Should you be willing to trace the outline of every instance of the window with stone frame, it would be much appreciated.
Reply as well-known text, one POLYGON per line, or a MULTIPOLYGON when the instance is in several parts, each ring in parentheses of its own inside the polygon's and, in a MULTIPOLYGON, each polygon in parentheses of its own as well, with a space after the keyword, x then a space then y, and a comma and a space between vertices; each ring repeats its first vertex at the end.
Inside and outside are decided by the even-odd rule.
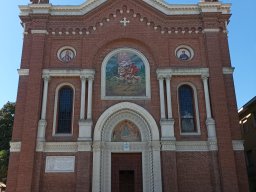
POLYGON ((178 88, 179 101, 179 110, 180 116, 181 132, 184 133, 192 133, 197 132, 196 120, 195 113, 194 92, 192 87, 188 85, 183 85, 178 88))
POLYGON ((72 131, 72 122, 73 104, 73 89, 70 87, 68 86, 64 86, 59 90, 58 95, 58 105, 57 118, 57 122, 56 133, 59 134, 70 134, 72 131))

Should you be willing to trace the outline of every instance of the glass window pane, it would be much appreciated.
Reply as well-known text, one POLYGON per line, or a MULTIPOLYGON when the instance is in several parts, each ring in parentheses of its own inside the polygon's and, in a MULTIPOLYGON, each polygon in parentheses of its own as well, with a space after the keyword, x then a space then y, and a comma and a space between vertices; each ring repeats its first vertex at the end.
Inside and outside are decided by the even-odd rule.
POLYGON ((58 112, 58 120, 57 133, 71 133, 72 117, 73 99, 73 92, 72 88, 66 86, 62 88, 61 88, 59 92, 58 112))
POLYGON ((182 132, 195 132, 196 130, 194 112, 194 103, 193 90, 190 86, 186 85, 184 85, 179 88, 179 102, 180 112, 181 124, 182 132))

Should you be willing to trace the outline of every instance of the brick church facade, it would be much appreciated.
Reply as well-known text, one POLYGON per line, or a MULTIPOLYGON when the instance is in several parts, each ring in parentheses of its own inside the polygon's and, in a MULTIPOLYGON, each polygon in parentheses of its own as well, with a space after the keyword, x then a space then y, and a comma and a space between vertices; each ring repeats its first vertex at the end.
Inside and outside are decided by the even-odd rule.
POLYGON ((22 58, 19 73, 19 84, 8 174, 7 191, 12 192, 148 192, 247 192, 248 187, 243 149, 239 128, 236 102, 233 81, 233 72, 228 49, 227 26, 230 16, 230 5, 215 1, 203 1, 193 5, 172 5, 160 0, 88 0, 78 6, 54 6, 47 1, 33 0, 30 5, 20 6, 20 16, 24 30, 24 40, 22 58))

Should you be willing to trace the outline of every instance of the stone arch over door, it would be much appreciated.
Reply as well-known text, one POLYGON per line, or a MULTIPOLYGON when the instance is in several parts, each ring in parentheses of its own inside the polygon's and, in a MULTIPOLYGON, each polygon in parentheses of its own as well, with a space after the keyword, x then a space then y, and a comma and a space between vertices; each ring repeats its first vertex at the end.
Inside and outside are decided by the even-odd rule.
POLYGON ((111 192, 111 153, 142 153, 143 189, 144 192, 162 192, 161 167, 160 150, 159 129, 154 119, 148 111, 136 104, 128 102, 122 102, 111 107, 102 114, 95 125, 93 147, 93 183, 92 192, 111 192), (124 120, 130 121, 137 126, 141 134, 141 142, 129 142, 128 152, 124 146, 126 144, 122 142, 111 142, 112 132, 117 125, 124 120))

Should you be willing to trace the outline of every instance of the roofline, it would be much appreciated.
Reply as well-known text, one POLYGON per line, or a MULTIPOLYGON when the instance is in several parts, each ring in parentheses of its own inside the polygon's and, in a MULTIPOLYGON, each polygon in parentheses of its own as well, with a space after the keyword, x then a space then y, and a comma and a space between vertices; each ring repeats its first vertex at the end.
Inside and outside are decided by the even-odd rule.
POLYGON ((256 102, 256 96, 255 96, 250 100, 238 110, 238 112, 239 114, 245 111, 249 106, 255 102, 256 102))
MULTIPOLYGON (((167 15, 190 15, 199 14, 205 12, 216 12, 224 14, 230 14, 231 4, 224 4, 220 2, 201 2, 197 4, 169 4, 161 0, 144 0, 142 1, 148 4, 152 7, 167 15)), ((27 16, 30 14, 38 14, 63 15, 78 15, 76 16, 84 15, 91 11, 102 4, 109 0, 88 0, 80 5, 63 5, 41 4, 33 4, 23 5, 19 6, 20 10, 20 16, 27 16)))

